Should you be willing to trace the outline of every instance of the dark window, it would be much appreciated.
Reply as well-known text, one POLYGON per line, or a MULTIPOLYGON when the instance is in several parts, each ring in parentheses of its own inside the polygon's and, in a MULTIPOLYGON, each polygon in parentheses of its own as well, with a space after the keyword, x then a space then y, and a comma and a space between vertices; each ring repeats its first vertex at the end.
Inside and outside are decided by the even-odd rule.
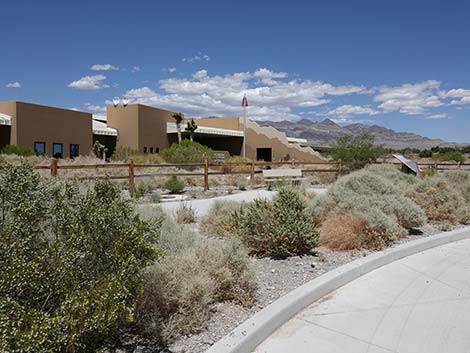
POLYGON ((79 144, 70 144, 70 158, 74 158, 79 156, 79 144))
POLYGON ((34 142, 34 150, 37 156, 38 155, 45 155, 46 153, 46 143, 44 142, 34 142))
POLYGON ((150 153, 153 153, 153 147, 150 147, 150 153))
POLYGON ((63 158, 63 144, 61 143, 53 143, 53 157, 56 158, 63 158))
POLYGON ((257 161, 261 161, 270 162, 272 161, 272 149, 270 148, 258 148, 257 147, 256 152, 257 161))
POLYGON ((147 153, 147 147, 144 147, 143 152, 143 153, 147 153))
POLYGON ((159 153, 159 148, 157 147, 155 147, 155 153, 159 154, 157 153, 159 153))

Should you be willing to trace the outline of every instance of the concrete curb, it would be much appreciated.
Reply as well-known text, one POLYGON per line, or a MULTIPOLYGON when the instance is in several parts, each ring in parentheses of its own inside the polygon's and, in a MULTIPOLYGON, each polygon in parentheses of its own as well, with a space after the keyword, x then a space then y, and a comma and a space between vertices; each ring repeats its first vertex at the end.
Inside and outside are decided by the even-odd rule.
POLYGON ((288 293, 260 311, 213 345, 206 353, 250 353, 261 343, 283 324, 289 320, 303 309, 333 291, 367 273, 399 259, 442 245, 458 241, 470 237, 470 226, 452 231, 438 234, 425 238, 396 246, 364 257, 342 266, 316 278, 288 293))

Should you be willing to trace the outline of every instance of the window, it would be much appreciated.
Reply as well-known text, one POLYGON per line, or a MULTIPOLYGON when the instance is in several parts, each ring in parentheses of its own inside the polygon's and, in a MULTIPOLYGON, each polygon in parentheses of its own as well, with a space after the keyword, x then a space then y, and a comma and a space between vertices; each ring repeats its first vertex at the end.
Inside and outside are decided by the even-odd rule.
POLYGON ((74 158, 79 156, 79 144, 70 144, 70 158, 74 158))
POLYGON ((56 158, 63 158, 63 144, 61 143, 53 143, 53 157, 56 158))
POLYGON ((153 153, 153 147, 150 147, 150 153, 154 154, 153 153))
POLYGON ((159 148, 157 147, 155 147, 155 153, 159 154, 157 153, 159 153, 159 148))
POLYGON ((147 153, 147 147, 144 147, 143 152, 143 153, 147 153))
POLYGON ((44 142, 34 142, 34 150, 37 156, 46 154, 46 143, 44 142))

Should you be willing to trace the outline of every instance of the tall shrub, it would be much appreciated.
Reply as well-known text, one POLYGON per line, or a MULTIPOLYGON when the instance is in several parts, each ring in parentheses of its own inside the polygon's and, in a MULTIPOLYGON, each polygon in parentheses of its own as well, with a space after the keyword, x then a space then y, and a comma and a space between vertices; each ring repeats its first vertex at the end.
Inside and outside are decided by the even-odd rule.
POLYGON ((280 188, 278 193, 272 201, 261 199, 257 199, 253 203, 242 209, 233 213, 234 220, 232 224, 232 231, 239 235, 249 249, 252 254, 259 256, 269 256, 277 258, 281 258, 296 255, 301 255, 307 253, 317 245, 318 241, 318 233, 310 213, 308 212, 306 203, 304 199, 296 189, 290 187, 280 188))
POLYGON ((131 320, 136 296, 140 287, 140 271, 159 254, 152 244, 158 235, 151 226, 134 215, 129 203, 121 198, 119 190, 110 182, 100 181, 86 191, 80 191, 77 184, 55 184, 42 178, 27 164, 18 165, 2 164, 0 168, 0 274, 0 352, 89 352, 100 346, 104 339, 114 334, 120 325, 131 320))
POLYGON ((214 159, 214 153, 212 149, 199 143, 188 140, 184 140, 179 144, 174 143, 170 146, 161 151, 161 155, 166 162, 173 163, 199 163, 203 162, 206 158, 210 159, 214 159))

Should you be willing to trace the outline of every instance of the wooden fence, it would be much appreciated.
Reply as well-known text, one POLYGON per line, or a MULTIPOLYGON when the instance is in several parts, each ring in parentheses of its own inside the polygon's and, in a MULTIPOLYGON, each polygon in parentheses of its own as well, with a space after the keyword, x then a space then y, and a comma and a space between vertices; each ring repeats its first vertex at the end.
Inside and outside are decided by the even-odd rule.
MULTIPOLYGON (((197 176, 204 177, 204 189, 206 192, 209 188, 209 176, 216 175, 244 174, 250 176, 250 184, 254 186, 255 178, 255 174, 261 173, 264 168, 280 166, 288 166, 292 168, 300 168, 304 174, 315 173, 336 173, 338 177, 347 171, 350 167, 355 165, 376 164, 389 164, 397 166, 401 165, 400 163, 380 162, 375 161, 357 162, 331 162, 327 161, 321 162, 305 162, 296 160, 281 162, 249 162, 229 163, 211 162, 207 160, 203 163, 148 164, 136 164, 131 160, 127 163, 113 163, 73 165, 60 165, 58 159, 51 159, 50 165, 43 165, 35 166, 35 169, 49 170, 52 177, 58 176, 60 170, 78 170, 85 169, 89 170, 110 169, 127 169, 127 175, 109 175, 77 176, 69 178, 80 180, 110 179, 119 180, 128 180, 130 193, 134 192, 136 178, 155 177, 182 176, 197 176), (192 169, 188 172, 136 173, 136 170, 143 168, 152 169, 165 168, 192 169), (198 168, 203 168, 203 172, 195 171, 198 168), (310 169, 304 167, 311 167, 318 166, 319 168, 310 169), (218 167, 221 170, 210 170, 218 167)), ((470 163, 419 163, 419 167, 431 168, 437 171, 442 170, 461 169, 470 171, 470 163)))

